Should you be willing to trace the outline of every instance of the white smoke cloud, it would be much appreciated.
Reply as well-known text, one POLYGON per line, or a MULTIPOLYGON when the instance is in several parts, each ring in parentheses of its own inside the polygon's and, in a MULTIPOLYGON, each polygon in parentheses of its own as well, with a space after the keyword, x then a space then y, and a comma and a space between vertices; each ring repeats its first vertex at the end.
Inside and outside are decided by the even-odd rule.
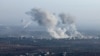
POLYGON ((58 20, 54 14, 50 12, 46 11, 44 11, 41 9, 32 8, 34 9, 30 10, 32 11, 25 13, 31 16, 32 18, 31 17, 32 21, 36 21, 40 26, 44 26, 50 34, 52 37, 57 38, 67 38, 68 37, 66 33, 65 34, 66 31, 62 29, 60 28, 62 27, 57 27, 58 21, 58 20))
POLYGON ((64 13, 60 13, 62 14, 59 14, 60 19, 61 17, 62 23, 63 24, 65 25, 62 27, 66 28, 67 31, 66 32, 70 37, 71 38, 75 38, 75 37, 79 38, 83 38, 84 37, 81 33, 77 31, 75 23, 75 20, 71 15, 67 14, 67 15, 64 13))
POLYGON ((63 13, 59 14, 59 17, 55 16, 55 14, 47 11, 45 11, 41 9, 38 9, 34 8, 30 11, 25 13, 31 16, 31 20, 33 20, 25 25, 24 27, 27 27, 30 23, 31 25, 31 22, 33 21, 34 22, 35 21, 36 22, 41 26, 45 27, 47 31, 48 33, 49 31, 49 34, 53 37, 58 39, 61 38, 83 38, 84 37, 81 33, 77 31, 75 23, 75 20, 71 15, 63 13), (58 19, 59 18, 61 19, 58 19))

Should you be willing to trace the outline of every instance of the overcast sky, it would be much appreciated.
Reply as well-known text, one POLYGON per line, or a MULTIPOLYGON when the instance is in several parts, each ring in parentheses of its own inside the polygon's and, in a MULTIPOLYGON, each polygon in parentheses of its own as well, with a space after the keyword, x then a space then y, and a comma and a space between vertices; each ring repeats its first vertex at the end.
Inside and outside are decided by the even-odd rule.
POLYGON ((55 13, 66 12, 64 13, 69 13, 73 16, 75 17, 77 26, 83 28, 83 27, 85 28, 89 28, 93 29, 92 28, 96 29, 98 28, 99 30, 100 26, 100 0, 0 0, 0 24, 9 25, 17 25, 15 24, 20 25, 21 23, 21 19, 26 19, 26 20, 30 18, 29 16, 24 13, 31 10, 29 9, 36 8, 34 7, 39 8, 41 8, 55 13))

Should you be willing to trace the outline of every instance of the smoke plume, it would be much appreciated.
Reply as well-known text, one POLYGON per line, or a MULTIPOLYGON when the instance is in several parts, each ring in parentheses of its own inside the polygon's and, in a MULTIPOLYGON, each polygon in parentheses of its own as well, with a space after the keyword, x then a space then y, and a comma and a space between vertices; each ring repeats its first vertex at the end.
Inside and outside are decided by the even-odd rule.
POLYGON ((63 28, 66 28, 67 32, 66 30, 66 35, 67 33, 70 37, 71 38, 83 38, 84 37, 81 33, 77 31, 75 23, 75 19, 69 14, 66 15, 65 13, 60 13, 62 14, 59 14, 60 19, 61 17, 62 24, 64 24, 63 28))
POLYGON ((25 13, 31 16, 31 20, 34 22, 35 21, 36 22, 41 26, 45 27, 47 31, 47 33, 48 31, 50 35, 55 38, 68 38, 79 37, 83 36, 77 31, 75 24, 75 21, 73 17, 72 19, 72 16, 64 14, 64 13, 59 14, 60 21, 56 15, 55 17, 55 14, 51 12, 42 10, 43 9, 38 9, 34 8, 30 11, 25 13))

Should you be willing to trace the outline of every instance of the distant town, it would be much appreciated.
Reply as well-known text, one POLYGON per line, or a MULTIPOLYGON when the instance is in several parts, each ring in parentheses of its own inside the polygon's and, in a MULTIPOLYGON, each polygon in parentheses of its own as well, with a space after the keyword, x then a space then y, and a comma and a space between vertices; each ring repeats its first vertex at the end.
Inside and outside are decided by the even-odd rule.
MULTIPOLYGON (((81 39, 75 38, 77 39, 71 38, 73 39, 55 39, 50 36, 47 32, 43 31, 34 31, 29 28, 24 29, 20 27, 9 27, 1 26, 0 29, 0 56, 99 56, 100 54, 100 41, 99 36, 100 38, 99 32, 95 33, 91 32, 91 34, 90 33, 90 31, 88 35, 90 35, 96 36, 96 38, 85 39, 81 39)), ((87 32, 88 34, 88 31, 87 32)))

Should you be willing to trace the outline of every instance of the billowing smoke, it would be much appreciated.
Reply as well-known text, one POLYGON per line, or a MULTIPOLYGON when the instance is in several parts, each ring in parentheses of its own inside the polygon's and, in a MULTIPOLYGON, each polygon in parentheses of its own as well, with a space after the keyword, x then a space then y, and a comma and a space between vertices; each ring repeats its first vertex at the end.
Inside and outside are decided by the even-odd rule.
POLYGON ((41 10, 42 9, 34 9, 36 8, 32 9, 29 13, 28 11, 27 14, 32 16, 31 20, 32 18, 32 20, 37 22, 40 26, 44 26, 50 34, 52 37, 59 38, 64 38, 69 37, 64 33, 67 31, 60 29, 62 28, 58 27, 57 28, 58 20, 54 14, 50 12, 41 10))
POLYGON ((46 29, 52 37, 57 38, 69 38, 82 37, 82 36, 77 30, 75 25, 75 21, 73 17, 72 19, 72 16, 64 14, 64 13, 59 14, 59 18, 60 18, 59 20, 57 16, 54 16, 56 15, 52 13, 47 11, 43 11, 42 9, 38 9, 34 8, 30 11, 25 13, 31 16, 32 18, 30 19, 34 22, 36 22, 41 26, 45 27, 46 29))
POLYGON ((59 14, 60 19, 61 18, 63 24, 74 24, 75 23, 75 19, 69 14, 66 15, 65 13, 61 13, 62 14, 59 14))
POLYGON ((67 33, 70 37, 71 38, 83 38, 84 37, 81 33, 77 31, 75 23, 75 19, 69 14, 65 15, 67 14, 62 13, 60 14, 59 15, 59 16, 61 19, 63 26, 64 24, 63 28, 66 28, 67 32, 66 30, 66 35, 67 33))

